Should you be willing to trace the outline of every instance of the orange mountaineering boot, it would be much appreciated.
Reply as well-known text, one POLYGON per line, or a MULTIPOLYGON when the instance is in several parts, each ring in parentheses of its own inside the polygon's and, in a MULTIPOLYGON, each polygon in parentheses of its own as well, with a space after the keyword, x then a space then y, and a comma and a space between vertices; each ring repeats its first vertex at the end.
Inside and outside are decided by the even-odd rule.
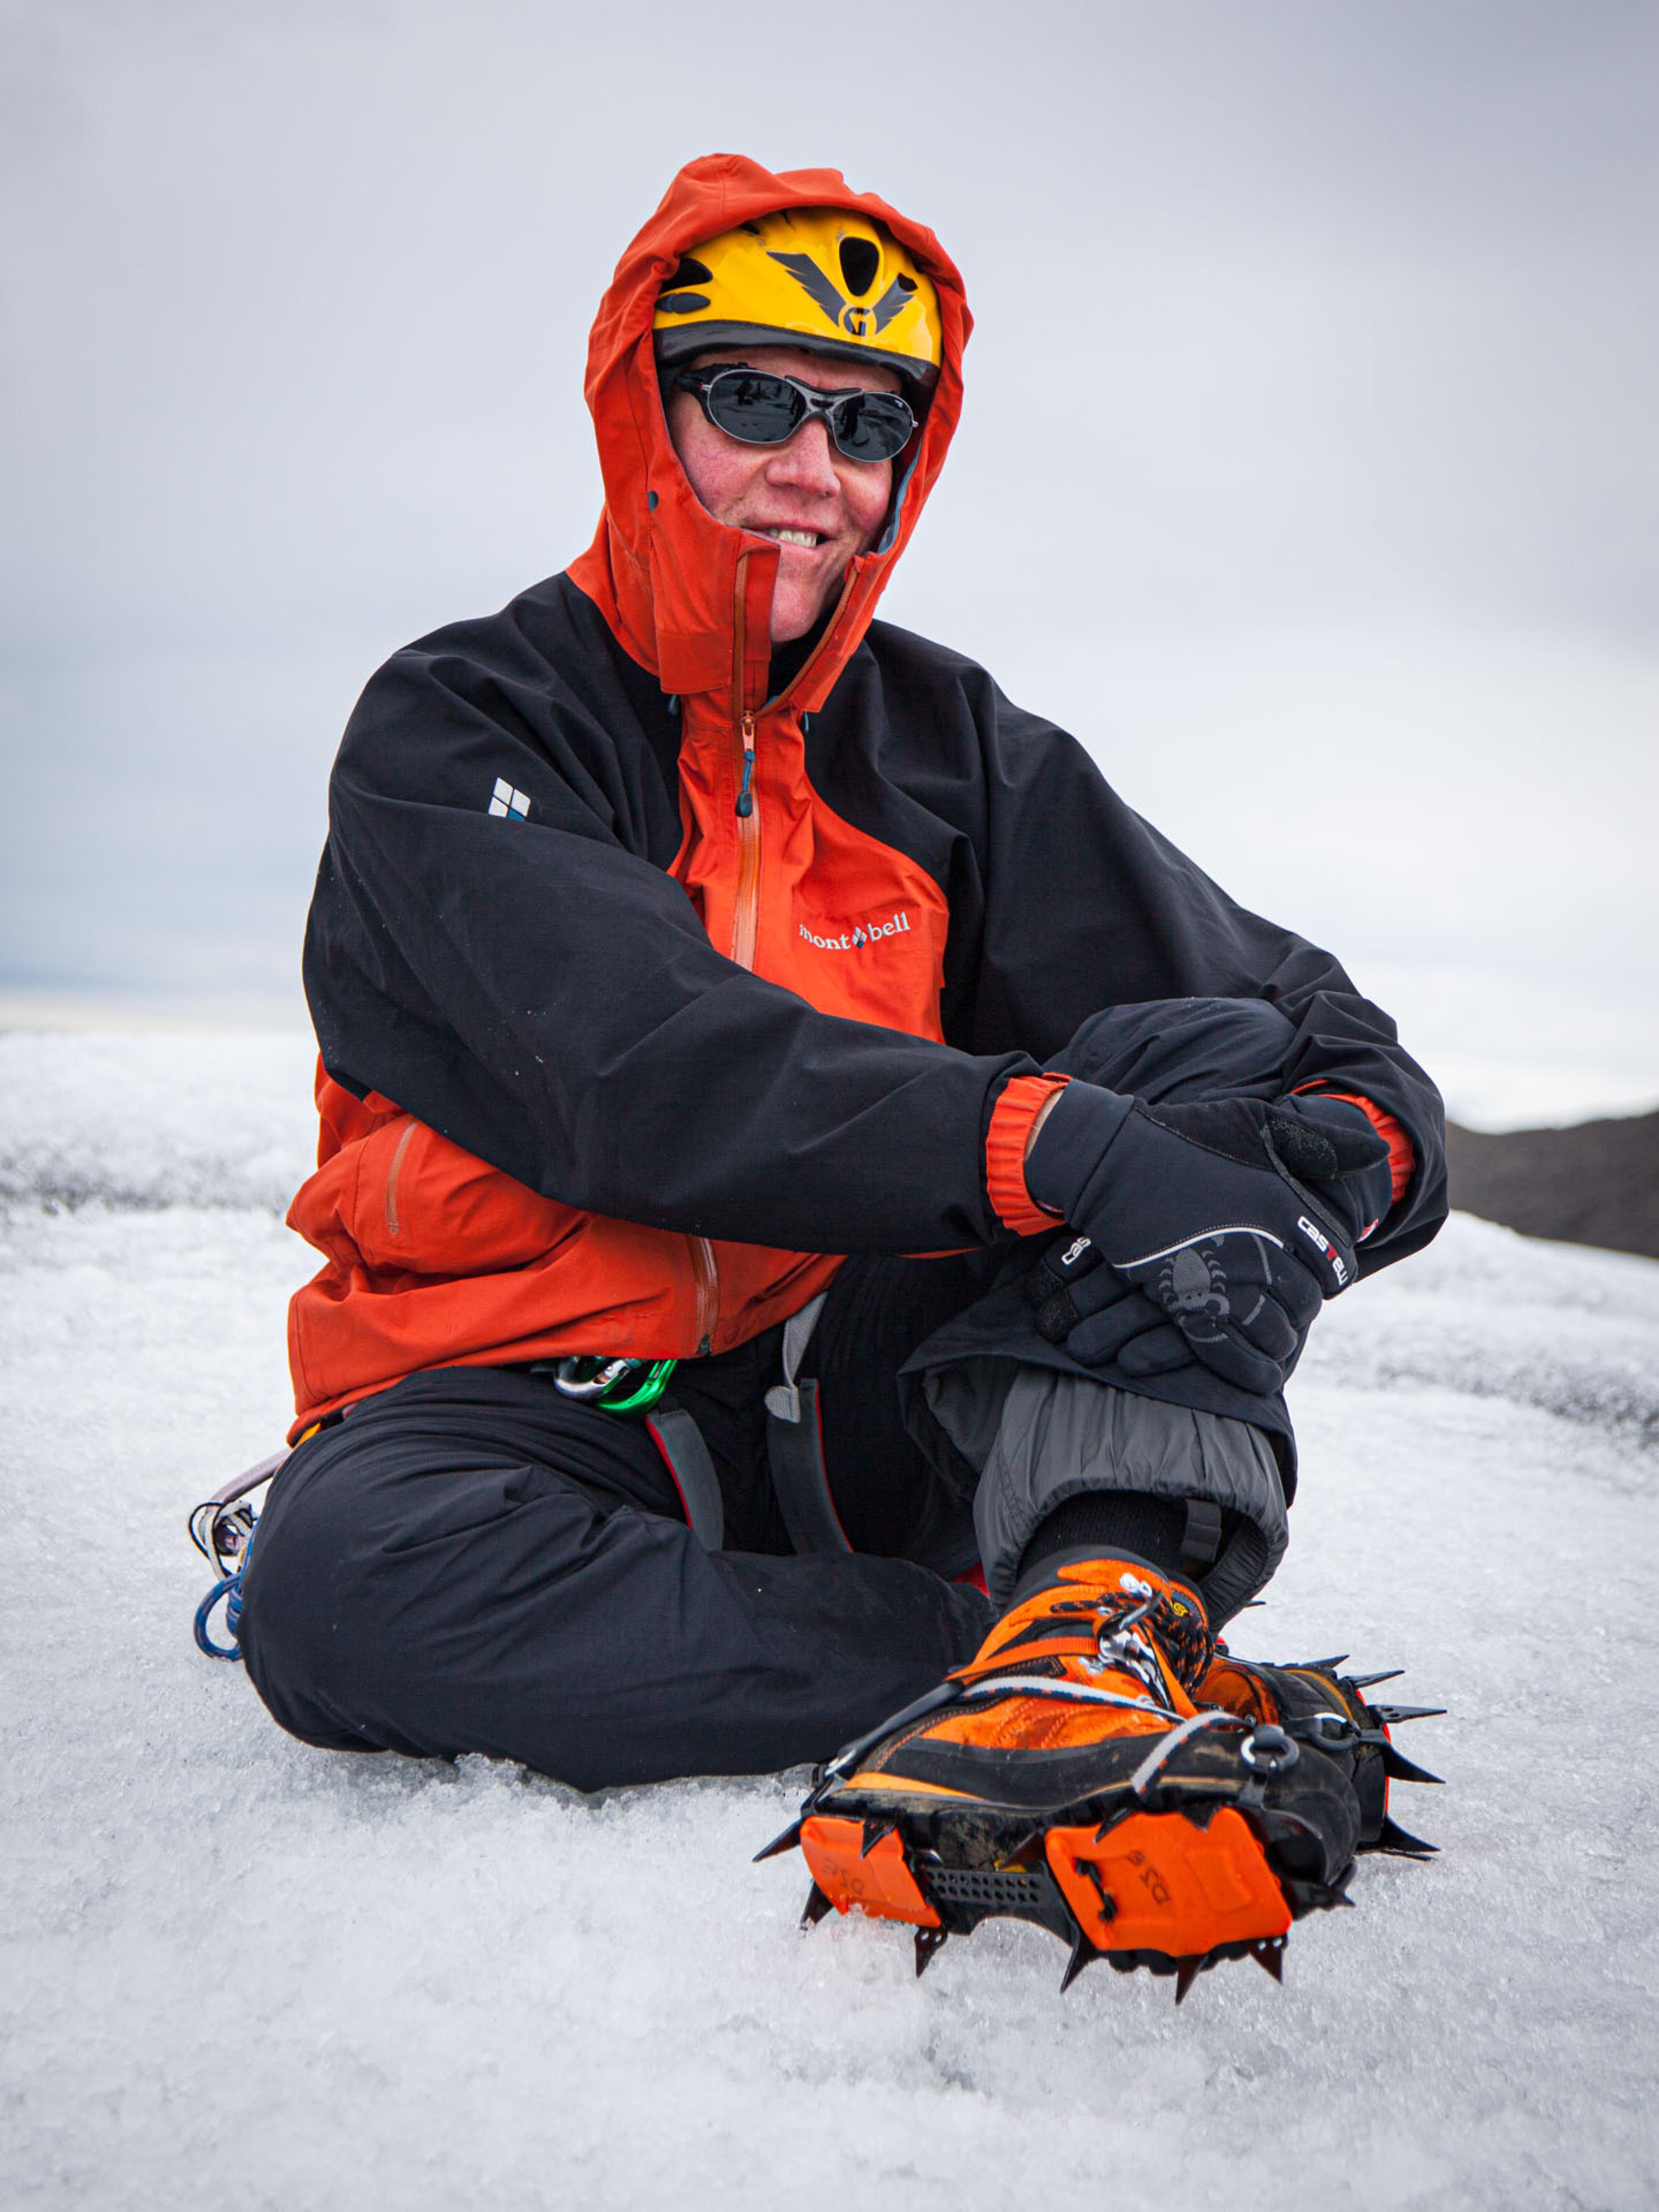
POLYGON ((1201 1694, 1218 1664, 1200 1599, 1186 1583, 1134 1559, 1068 1553, 1047 1559, 1027 1577, 972 1662, 823 1767, 796 1824, 761 1856, 799 1844, 814 1878, 805 1918, 854 1909, 915 1926, 918 1973, 945 1940, 999 1914, 1033 1920, 1069 1943, 1065 1986, 1092 1960, 1176 1976, 1177 2002, 1198 1973, 1220 1960, 1253 1956, 1277 1976, 1287 1929, 1306 1911, 1339 1904, 1362 1828, 1350 1747, 1333 1757, 1298 1713, 1282 1723, 1242 1693, 1239 1710, 1201 1694))

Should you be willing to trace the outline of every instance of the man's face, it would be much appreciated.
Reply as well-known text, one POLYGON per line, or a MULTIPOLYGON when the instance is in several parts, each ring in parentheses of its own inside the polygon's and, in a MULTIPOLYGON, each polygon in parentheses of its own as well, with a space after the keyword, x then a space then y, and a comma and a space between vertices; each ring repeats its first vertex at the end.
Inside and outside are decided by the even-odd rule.
MULTIPOLYGON (((781 550, 771 611, 771 639, 778 644, 805 635, 836 591, 850 557, 868 549, 885 517, 891 490, 892 464, 854 462, 835 448, 823 419, 809 420, 782 446, 754 446, 737 441, 707 421, 696 393, 671 388, 664 395, 671 438, 694 490, 708 512, 726 525, 777 539, 781 550)), ((901 378, 890 368, 782 346, 747 347, 700 354, 692 365, 702 371, 731 362, 795 378, 821 390, 901 391, 901 378)))

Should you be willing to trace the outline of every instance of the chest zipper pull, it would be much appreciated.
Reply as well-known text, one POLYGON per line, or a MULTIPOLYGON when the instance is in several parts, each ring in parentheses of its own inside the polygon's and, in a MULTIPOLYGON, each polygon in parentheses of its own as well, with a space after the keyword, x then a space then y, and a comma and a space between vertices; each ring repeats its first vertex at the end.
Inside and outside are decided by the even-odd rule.
POLYGON ((751 787, 756 759, 754 743, 755 726, 753 715, 746 711, 742 716, 741 729, 744 743, 742 777, 735 804, 735 813, 739 818, 747 819, 752 815, 754 802, 751 787))

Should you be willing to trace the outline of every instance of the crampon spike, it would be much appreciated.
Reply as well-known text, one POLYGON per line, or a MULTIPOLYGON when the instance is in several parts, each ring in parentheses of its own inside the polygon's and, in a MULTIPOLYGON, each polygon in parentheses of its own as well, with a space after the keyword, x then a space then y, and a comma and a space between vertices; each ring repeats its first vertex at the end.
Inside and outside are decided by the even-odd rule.
POLYGON ((1371 1674, 1367 1675, 1347 1678, 1351 1686, 1362 1690, 1399 1678, 1404 1674, 1407 1669, 1401 1668, 1371 1674))
POLYGON ((1413 1836, 1390 1818, 1385 1817, 1374 1850, 1387 1854, 1423 1859, 1437 1854, 1438 1847, 1413 1836))
POLYGON ((1264 1940, 1252 1945, 1249 1954, 1258 1965, 1281 1985, 1283 1982, 1283 1962, 1285 1946, 1283 1938, 1264 1940))
POLYGON ((1083 1972, 1099 1954, 1085 1934, 1079 1929, 1075 1937, 1072 1952, 1060 1984, 1060 1994, 1065 1994, 1083 1972))
POLYGON ((1385 1741, 1382 1753, 1383 1770, 1390 1779, 1419 1784, 1441 1784, 1443 1778, 1405 1759, 1392 1744, 1385 1741))
POLYGON ((1203 1967, 1204 1960, 1191 1957, 1181 1960, 1177 1965, 1175 1996, 1175 2002, 1177 2006, 1182 2003, 1203 1967))
POLYGON ((1306 1671, 1332 1673, 1346 1661, 1350 1655, 1344 1653, 1329 1657, 1302 1662, 1302 1668, 1306 1671))
POLYGON ((1385 1727, 1420 1717, 1442 1717, 1449 1709, 1374 1704, 1370 1710, 1385 1727))
POLYGON ((757 1863, 797 1847, 799 1842, 802 1823, 798 1820, 755 1855, 752 1863, 757 1863))
POLYGON ((918 1978, 924 1973, 934 1957, 948 1940, 948 1931, 941 1928, 918 1927, 915 1935, 915 1975, 918 1978))
POLYGON ((1340 1887, 1316 1881, 1285 1878, 1283 1885, 1287 1899, 1298 1914, 1312 1911, 1353 1906, 1353 1899, 1340 1887))
POLYGON ((867 1820, 864 1824, 860 1854, 861 1859, 868 1856, 871 1851, 887 1836, 896 1832, 897 1822, 890 1820, 884 1821, 867 1820))
POLYGON ((814 1926, 834 1909, 830 1899, 814 1881, 809 1892, 801 1916, 800 1925, 804 1929, 814 1926))

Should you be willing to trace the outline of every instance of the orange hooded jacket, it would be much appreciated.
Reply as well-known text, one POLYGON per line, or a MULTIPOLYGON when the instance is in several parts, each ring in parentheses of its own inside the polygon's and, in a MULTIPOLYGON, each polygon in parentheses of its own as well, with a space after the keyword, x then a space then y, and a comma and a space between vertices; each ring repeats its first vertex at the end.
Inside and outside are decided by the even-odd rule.
MULTIPOLYGON (((971 323, 958 273, 930 231, 828 169, 771 174, 746 159, 722 154, 690 163, 623 258, 592 327, 586 382, 607 497, 595 541, 568 573, 631 659, 679 702, 681 847, 671 866, 716 949, 825 1012, 937 1041, 948 911, 945 892, 924 866, 827 808, 805 771, 803 721, 824 702, 858 645, 942 465, 960 411, 962 352, 971 323), (895 510, 882 543, 848 565, 838 605, 806 663, 781 696, 766 697, 776 544, 720 524, 698 502, 669 443, 653 348, 653 314, 662 281, 696 243, 763 213, 789 206, 854 209, 887 225, 935 283, 941 308, 943 364, 920 435, 896 468, 895 510), (734 808, 744 750, 754 750, 752 812, 734 808)), ((727 1349, 796 1310, 830 1279, 840 1259, 643 1226, 545 1197, 466 1152, 374 1089, 358 1097, 319 1066, 319 1166, 293 1201, 289 1223, 328 1262, 291 1302, 289 1340, 300 1429, 326 1412, 430 1365, 517 1362, 583 1351, 657 1358, 727 1349)), ((1044 1225, 1018 1175, 1027 1128, 1054 1079, 1017 1075, 1002 1095, 991 1131, 992 1205, 1010 1228, 1044 1225)))

